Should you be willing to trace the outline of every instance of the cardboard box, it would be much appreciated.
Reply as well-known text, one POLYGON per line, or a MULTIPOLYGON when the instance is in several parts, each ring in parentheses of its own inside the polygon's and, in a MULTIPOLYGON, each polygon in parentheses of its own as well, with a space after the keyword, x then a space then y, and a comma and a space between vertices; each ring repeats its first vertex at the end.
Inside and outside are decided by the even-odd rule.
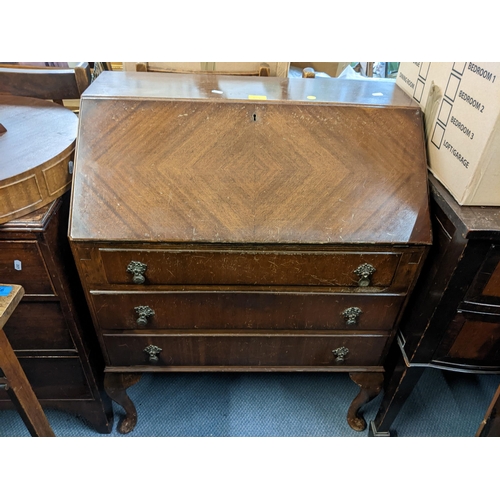
POLYGON ((438 179, 443 183, 460 205, 483 206, 500 206, 500 63, 483 63, 461 62, 437 63, 422 62, 420 63, 401 63, 396 81, 397 85, 418 102, 424 112, 426 129, 429 168, 438 179))

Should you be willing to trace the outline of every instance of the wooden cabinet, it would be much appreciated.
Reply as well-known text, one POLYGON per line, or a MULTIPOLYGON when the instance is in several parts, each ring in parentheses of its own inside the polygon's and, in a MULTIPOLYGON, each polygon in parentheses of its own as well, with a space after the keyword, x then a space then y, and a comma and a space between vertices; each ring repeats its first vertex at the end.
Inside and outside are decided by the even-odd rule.
POLYGON ((375 420, 371 425, 373 434, 388 434, 399 411, 426 368, 436 368, 471 373, 500 373, 500 207, 460 207, 443 186, 430 174, 434 234, 435 242, 401 324, 399 337, 387 361, 387 376, 384 397, 375 420))
POLYGON ((266 78, 109 72, 100 76, 82 96, 69 239, 106 362, 105 387, 111 397, 127 411, 119 431, 130 432, 136 424, 137 413, 125 390, 144 372, 201 371, 346 371, 362 389, 347 412, 349 425, 359 431, 367 425, 358 410, 381 390, 384 361, 406 302, 418 276, 431 241, 423 127, 420 109, 391 82, 378 82, 266 78))
MULTIPOLYGON (((4 328, 7 336, 42 406, 60 409, 82 417, 100 433, 111 433, 113 419, 111 402, 103 389, 103 360, 70 250, 67 235, 69 211, 69 193, 50 204, 21 218, 10 221, 0 226, 0 274, 4 281, 21 284, 27 292, 4 328)), ((0 391, 0 409, 12 408, 12 404, 5 391, 0 391)))

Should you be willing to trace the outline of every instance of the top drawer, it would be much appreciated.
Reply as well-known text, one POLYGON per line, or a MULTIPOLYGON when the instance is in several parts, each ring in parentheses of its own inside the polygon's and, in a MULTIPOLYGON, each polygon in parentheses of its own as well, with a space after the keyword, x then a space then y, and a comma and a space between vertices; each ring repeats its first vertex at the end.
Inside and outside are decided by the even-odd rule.
POLYGON ((2 241, 0 244, 0 275, 4 283, 15 283, 23 286, 27 295, 34 294, 47 294, 51 295, 55 294, 52 284, 37 243, 33 241, 2 241))
POLYGON ((118 250, 101 248, 99 252, 107 282, 111 284, 125 285, 277 285, 331 286, 352 287, 364 286, 387 287, 391 285, 402 254, 395 252, 353 252, 275 251, 183 250, 118 250))

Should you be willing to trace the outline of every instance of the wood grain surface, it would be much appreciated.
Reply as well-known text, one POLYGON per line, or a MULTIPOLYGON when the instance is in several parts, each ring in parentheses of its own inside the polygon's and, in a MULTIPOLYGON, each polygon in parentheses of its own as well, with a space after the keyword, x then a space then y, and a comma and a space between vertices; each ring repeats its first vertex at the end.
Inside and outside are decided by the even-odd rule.
POLYGON ((149 320, 145 328, 150 329, 212 329, 219 330, 239 329, 256 330, 263 329, 284 330, 288 329, 301 330, 332 330, 339 329, 388 330, 392 328, 404 299, 403 296, 376 294, 325 294, 301 292, 290 293, 272 292, 197 292, 131 293, 92 293, 92 301, 101 329, 139 329, 135 307, 140 306, 148 306, 156 312, 149 320), (342 313, 350 307, 357 307, 361 310, 358 320, 350 326, 342 313))
POLYGON ((195 75, 154 75, 135 73, 101 77, 82 95, 80 136, 76 164, 70 236, 75 240, 237 243, 430 243, 430 224, 427 209, 427 172, 420 110, 393 85, 346 82, 310 80, 309 85, 289 79, 270 78, 263 80, 195 75), (216 82, 224 90, 223 95, 210 93, 216 82), (303 92, 317 99, 299 101, 303 92))
POLYGON ((286 335, 279 335, 275 332, 270 335, 225 336, 221 335, 184 335, 164 336, 146 335, 142 336, 120 335, 105 335, 104 340, 114 366, 134 366, 149 365, 149 357, 143 350, 149 345, 154 345, 162 349, 157 367, 169 366, 172 371, 190 366, 198 366, 200 371, 212 366, 221 367, 238 367, 242 372, 253 367, 288 367, 291 372, 295 366, 302 371, 313 370, 318 366, 336 369, 342 367, 377 366, 389 337, 383 335, 359 336, 340 335, 336 336, 286 335), (342 346, 346 347, 349 351, 342 362, 338 361, 332 351, 342 346))
POLYGON ((58 100, 69 99, 79 99, 80 95, 89 85, 91 78, 90 67, 87 62, 80 62, 74 68, 36 67, 2 64, 0 66, 0 94, 6 94, 44 99, 58 100))
POLYGON ((8 320, 14 311, 21 300, 24 294, 24 290, 22 286, 13 284, 15 285, 0 284, 0 287, 13 287, 8 295, 0 295, 0 328, 2 328, 8 320))
POLYGON ((78 119, 74 113, 57 104, 47 101, 24 97, 0 96, 0 114, 3 124, 7 130, 0 138, 0 223, 4 223, 33 211, 49 203, 60 196, 71 187, 71 177, 68 168, 69 161, 73 159, 77 131, 78 119))

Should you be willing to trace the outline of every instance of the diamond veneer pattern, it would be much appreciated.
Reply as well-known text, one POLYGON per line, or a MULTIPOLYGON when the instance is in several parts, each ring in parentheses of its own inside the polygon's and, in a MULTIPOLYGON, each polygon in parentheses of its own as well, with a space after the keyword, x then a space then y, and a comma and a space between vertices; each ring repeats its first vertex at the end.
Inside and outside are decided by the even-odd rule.
POLYGON ((88 102, 81 112, 87 115, 81 133, 78 168, 82 169, 81 183, 75 184, 75 196, 81 196, 84 190, 93 190, 92 210, 80 210, 93 220, 82 218, 73 235, 110 239, 128 238, 155 241, 260 242, 347 242, 371 241, 375 238, 391 243, 394 233, 410 238, 420 206, 425 206, 425 200, 408 196, 409 191, 424 193, 425 174, 412 166, 412 162, 425 162, 424 151, 411 150, 414 144, 408 137, 419 137, 419 123, 415 109, 386 109, 366 107, 281 104, 130 101, 88 102), (85 125, 99 120, 103 134, 112 139, 103 142, 99 136, 86 133, 85 125), (396 168, 394 163, 402 159, 409 164, 396 168), (374 234, 373 219, 378 221, 379 234, 374 234), (390 148, 380 148, 379 141, 391 144, 390 148), (147 209, 140 209, 147 200, 147 209))

